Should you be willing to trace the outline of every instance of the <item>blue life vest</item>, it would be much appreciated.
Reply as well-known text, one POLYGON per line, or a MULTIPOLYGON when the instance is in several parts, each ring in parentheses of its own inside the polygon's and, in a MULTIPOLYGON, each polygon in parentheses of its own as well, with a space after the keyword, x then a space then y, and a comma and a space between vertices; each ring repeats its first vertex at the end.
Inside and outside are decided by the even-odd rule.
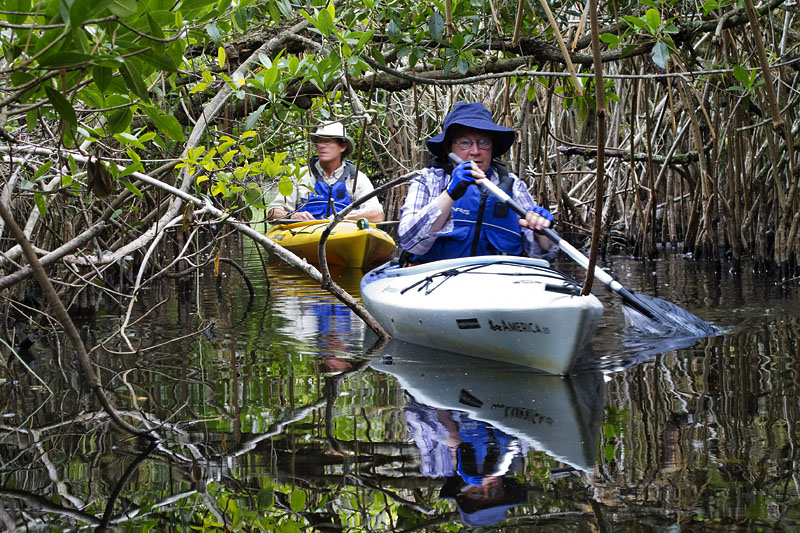
MULTIPOLYGON (((414 261, 427 262, 445 259, 483 255, 505 254, 510 255, 521 255, 523 251, 521 229, 519 223, 519 216, 486 190, 478 187, 468 187, 466 193, 452 206, 453 230, 438 236, 428 253, 416 257, 414 261)), ((511 196, 514 179, 503 166, 499 166, 499 181, 498 186, 511 196)))
POLYGON ((464 418, 459 422, 459 435, 462 442, 457 446, 456 453, 457 463, 456 470, 468 484, 480 485, 485 477, 492 476, 504 475, 518 451, 515 439, 501 430, 481 421, 464 418))
POLYGON ((317 320, 317 331, 319 335, 333 335, 338 334, 347 335, 351 330, 351 324, 350 320, 352 312, 346 305, 339 303, 332 303, 319 299, 311 305, 317 320))
POLYGON ((330 186, 317 169, 318 156, 313 156, 309 162, 309 167, 315 179, 314 193, 296 210, 310 213, 316 219, 329 218, 349 205, 351 201, 346 184, 346 180, 355 175, 355 166, 350 162, 345 160, 342 176, 330 186))

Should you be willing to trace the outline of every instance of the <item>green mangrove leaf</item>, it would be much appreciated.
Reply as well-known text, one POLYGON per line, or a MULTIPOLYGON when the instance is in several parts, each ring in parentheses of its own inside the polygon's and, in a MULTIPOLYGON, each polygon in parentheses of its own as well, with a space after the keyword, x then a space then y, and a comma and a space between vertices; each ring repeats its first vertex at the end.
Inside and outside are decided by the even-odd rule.
POLYGON ((66 98, 62 94, 52 87, 48 85, 45 88, 48 100, 59 115, 72 130, 77 129, 77 117, 74 108, 66 98))
POLYGON ((113 0, 108 7, 109 11, 113 14, 121 18, 129 17, 137 13, 137 4, 136 0, 113 0))

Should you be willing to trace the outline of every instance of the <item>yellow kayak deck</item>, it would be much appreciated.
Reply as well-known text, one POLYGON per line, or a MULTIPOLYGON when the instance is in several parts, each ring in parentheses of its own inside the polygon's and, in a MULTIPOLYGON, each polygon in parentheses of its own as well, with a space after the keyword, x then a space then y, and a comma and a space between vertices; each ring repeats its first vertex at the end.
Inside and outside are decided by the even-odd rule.
MULTIPOLYGON (((370 268, 387 261, 395 247, 395 242, 387 233, 363 222, 345 220, 336 225, 326 241, 326 254, 328 264, 354 268, 370 268)), ((330 220, 299 220, 285 223, 272 224, 266 234, 267 237, 290 251, 312 263, 319 263, 318 247, 320 239, 330 220)))

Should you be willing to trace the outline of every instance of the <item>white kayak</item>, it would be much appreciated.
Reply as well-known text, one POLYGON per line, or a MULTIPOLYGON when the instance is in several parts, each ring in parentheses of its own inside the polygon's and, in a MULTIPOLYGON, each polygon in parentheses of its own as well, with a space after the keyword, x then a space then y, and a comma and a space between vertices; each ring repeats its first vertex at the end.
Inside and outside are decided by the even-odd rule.
POLYGON ((605 403, 605 384, 603 376, 599 371, 579 373, 565 378, 542 374, 522 367, 457 355, 399 342, 394 339, 372 355, 378 355, 370 365, 374 369, 395 376, 402 387, 416 402, 435 409, 455 410, 467 413, 470 419, 483 421, 507 434, 523 440, 533 449, 545 452, 551 457, 581 471, 591 472, 594 468, 605 403))
POLYGON ((553 374, 569 374, 581 350, 586 346, 602 315, 603 306, 594 295, 581 296, 578 282, 551 268, 545 260, 510 256, 482 256, 445 260, 404 268, 387 263, 367 273, 361 280, 361 296, 365 307, 393 338, 433 348, 536 368, 553 374))

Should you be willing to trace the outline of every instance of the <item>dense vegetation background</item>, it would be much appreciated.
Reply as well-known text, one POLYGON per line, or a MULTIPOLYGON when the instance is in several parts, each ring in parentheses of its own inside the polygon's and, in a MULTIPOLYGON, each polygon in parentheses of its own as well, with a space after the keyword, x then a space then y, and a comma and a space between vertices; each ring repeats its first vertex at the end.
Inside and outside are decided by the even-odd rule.
MULTIPOLYGON (((724 2, 538 3, 529 1, 361 2, 218 1, 50 0, 10 0, 0 18, 2 97, 0 108, 4 186, 1 197, 41 257, 62 245, 68 249, 50 260, 50 271, 71 280, 99 284, 111 265, 140 264, 146 251, 162 233, 182 244, 186 233, 219 219, 249 222, 251 210, 273 186, 288 187, 308 154, 307 131, 326 119, 343 119, 358 142, 357 162, 380 184, 425 164, 424 140, 437 132, 446 111, 458 100, 479 100, 492 108, 497 119, 520 132, 509 162, 531 185, 537 199, 557 213, 563 234, 584 238, 593 229, 603 240, 613 236, 637 255, 655 256, 658 243, 667 243, 702 257, 732 260, 734 269, 745 256, 786 277, 797 265, 797 176, 793 143, 796 70, 794 7, 778 3, 724 2)), ((7 274, 18 272, 21 252, 4 223, 3 264, 7 274)), ((385 194, 389 219, 395 218, 403 189, 385 194)))
MULTIPOLYGON (((96 310, 99 295, 122 300, 163 275, 182 276, 212 263, 230 262, 223 243, 235 231, 259 240, 251 225, 268 197, 289 190, 309 154, 307 132, 328 119, 344 120, 358 145, 354 161, 380 186, 389 221, 396 219, 405 189, 394 181, 427 163, 424 141, 439 131, 444 114, 459 100, 480 101, 492 109, 496 120, 519 132, 507 162, 529 184, 536 199, 556 214, 562 236, 590 247, 591 256, 610 250, 652 258, 665 246, 739 270, 743 259, 769 275, 788 277, 797 270, 799 218, 795 147, 797 58, 794 6, 773 1, 754 6, 751 1, 586 3, 482 0, 433 2, 319 2, 261 1, 9 0, 0 14, 1 92, 0 127, 3 185, 0 195, 4 311, 23 320, 6 322, 8 348, 21 344, 30 333, 47 298, 58 321, 96 310), (38 272, 37 284, 25 281, 38 272)), ((357 304, 322 271, 306 266, 306 272, 355 308, 357 304)), ((259 242, 276 256, 299 267, 298 259, 262 237, 259 242)))
MULTIPOLYGON (((290 188, 310 153, 306 133, 328 119, 344 120, 358 144, 354 162, 381 186, 426 164, 424 141, 439 131, 444 116, 457 100, 482 101, 498 120, 519 133, 506 162, 530 185, 536 199, 556 213, 561 235, 598 253, 620 251, 649 259, 674 249, 734 271, 752 266, 765 276, 787 278, 798 273, 798 156, 795 148, 798 59, 797 4, 776 1, 630 2, 499 0, 292 2, 288 0, 6 0, 0 8, 0 254, 3 326, 0 365, 0 384, 14 380, 7 362, 44 332, 67 332, 88 384, 118 425, 136 434, 146 420, 113 411, 131 406, 123 393, 109 399, 89 359, 86 346, 72 322, 93 315, 100 301, 119 303, 120 327, 113 339, 131 359, 139 355, 125 333, 139 291, 166 275, 192 282, 191 273, 233 263, 225 245, 234 234, 255 240, 278 258, 299 266, 297 259, 254 231, 252 223, 270 194, 290 188)), ((405 187, 396 183, 382 192, 388 220, 396 220, 405 187)), ((349 296, 321 272, 307 265, 301 268, 347 302, 349 296)), ((750 427, 750 407, 743 402, 737 424, 732 433, 750 427)), ((763 392, 755 379, 744 387, 755 402, 763 392)), ((723 400, 742 385, 732 381, 719 389, 723 400)), ((779 336, 782 354, 797 344, 779 336)), ((294 511, 304 505, 294 491, 289 506, 294 511)))

